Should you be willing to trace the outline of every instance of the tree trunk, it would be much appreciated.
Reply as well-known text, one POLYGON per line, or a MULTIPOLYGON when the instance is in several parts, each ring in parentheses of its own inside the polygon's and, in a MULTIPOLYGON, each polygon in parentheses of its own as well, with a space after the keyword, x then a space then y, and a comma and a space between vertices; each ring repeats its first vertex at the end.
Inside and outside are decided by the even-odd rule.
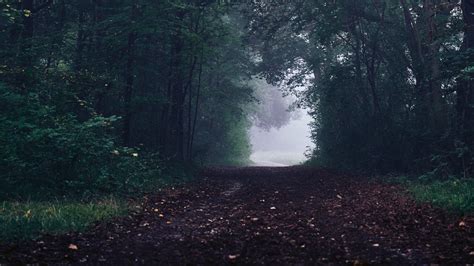
POLYGON ((75 53, 74 70, 76 71, 80 71, 82 67, 82 55, 84 48, 85 33, 84 29, 84 25, 85 19, 84 10, 80 9, 82 10, 79 10, 78 21, 78 28, 76 44, 75 53))
MULTIPOLYGON (((188 135, 190 135, 189 133, 191 129, 191 119, 192 97, 192 87, 194 72, 197 61, 197 56, 193 56, 193 57, 187 83, 184 89, 183 97, 182 102, 183 105, 182 112, 184 112, 185 104, 185 99, 188 94, 188 119, 187 123, 188 123, 187 127, 188 135)), ((182 147, 184 156, 182 157, 188 158, 188 147, 184 145, 186 138, 185 139, 184 128, 184 123, 181 127, 182 130, 179 135, 180 139, 180 144, 182 147)), ((182 117, 184 117, 183 114, 182 117)))
MULTIPOLYGON (((474 86, 473 84, 474 76, 471 72, 468 77, 464 77, 461 81, 457 89, 457 98, 456 103, 458 131, 462 142, 470 146, 474 146, 474 86)), ((461 51, 465 58, 465 62, 472 62, 474 58, 474 0, 463 0, 462 5, 464 24, 464 37, 461 51)), ((469 66, 467 63, 465 67, 469 66)))
POLYGON ((174 50, 173 55, 175 58, 174 62, 175 70, 173 74, 172 83, 170 87, 170 110, 168 114, 168 122, 167 122, 169 126, 167 134, 167 144, 168 148, 166 153, 171 156, 175 156, 179 160, 183 159, 182 155, 182 151, 178 148, 180 136, 179 137, 180 125, 180 111, 182 107, 181 101, 183 92, 183 79, 182 70, 183 64, 181 59, 182 55, 183 46, 183 42, 181 37, 177 37, 174 43, 174 50))
POLYGON ((168 70, 168 79, 166 89, 166 100, 161 109, 161 114, 160 121, 161 127, 159 135, 160 138, 159 143, 160 149, 165 155, 168 150, 168 140, 169 120, 169 116, 171 105, 171 93, 172 79, 172 75, 174 67, 173 62, 173 56, 169 63, 168 70))
POLYGON ((439 34, 437 13, 443 12, 441 15, 448 17, 450 10, 448 9, 439 9, 442 11, 439 11, 433 0, 426 0, 424 5, 428 36, 427 37, 428 55, 426 56, 429 67, 426 71, 429 73, 428 88, 431 119, 431 126, 433 131, 439 134, 443 134, 447 124, 447 108, 446 103, 442 95, 442 86, 440 78, 440 55, 439 51, 441 46, 441 42, 439 34))
MULTIPOLYGON (((124 115, 123 134, 122 139, 125 146, 129 146, 132 144, 131 137, 131 128, 132 106, 133 87, 135 74, 134 72, 135 54, 135 46, 137 34, 134 28, 128 35, 127 50, 126 48, 127 60, 125 74, 125 79, 124 102, 124 115)), ((132 27, 135 26, 138 8, 136 0, 132 7, 132 13, 131 17, 132 27)))
POLYGON ((201 50, 201 58, 199 66, 198 81, 196 92, 196 97, 194 115, 192 126, 192 128, 189 135, 188 144, 188 160, 191 161, 193 160, 193 148, 195 132, 196 127, 199 108, 200 99, 201 81, 203 69, 203 60, 204 60, 203 56, 203 52, 201 50))
POLYGON ((34 16, 33 12, 34 8, 34 0, 24 0, 21 7, 24 13, 22 17, 23 17, 23 28, 21 32, 21 38, 19 44, 19 62, 21 67, 27 69, 31 67, 33 63, 32 49, 32 39, 34 35, 34 16))

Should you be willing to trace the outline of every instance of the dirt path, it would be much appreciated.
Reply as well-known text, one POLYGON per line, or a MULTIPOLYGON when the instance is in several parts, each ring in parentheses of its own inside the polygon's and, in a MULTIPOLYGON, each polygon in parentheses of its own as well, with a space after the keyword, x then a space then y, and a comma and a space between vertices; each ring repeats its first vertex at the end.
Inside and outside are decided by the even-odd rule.
POLYGON ((167 189, 145 198, 136 215, 97 225, 84 234, 74 234, 58 237, 45 237, 41 240, 14 247, 0 247, 0 262, 20 263, 31 262, 47 263, 128 264, 318 264, 334 263, 339 264, 388 263, 392 264, 453 263, 457 264, 474 263, 473 225, 468 219, 461 224, 459 219, 427 205, 416 205, 399 187, 371 183, 362 179, 333 173, 329 171, 295 167, 253 167, 249 168, 218 168, 205 171, 201 180, 183 187, 167 189), (70 244, 76 245, 78 249, 67 249, 70 244))

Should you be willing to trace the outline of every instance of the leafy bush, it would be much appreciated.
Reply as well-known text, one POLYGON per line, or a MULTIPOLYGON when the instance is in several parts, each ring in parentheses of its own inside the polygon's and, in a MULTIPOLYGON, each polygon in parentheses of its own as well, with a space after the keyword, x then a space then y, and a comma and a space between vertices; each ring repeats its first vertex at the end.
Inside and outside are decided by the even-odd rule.
POLYGON ((144 181, 160 174, 161 165, 156 156, 147 156, 146 160, 135 150, 118 146, 112 136, 113 124, 119 119, 113 116, 108 118, 95 115, 82 121, 72 114, 62 114, 56 111, 54 105, 43 104, 38 94, 17 92, 0 84, 0 155, 2 159, 0 163, 0 181, 3 185, 0 189, 0 197, 9 198, 15 195, 33 197, 49 194, 56 195, 74 194, 93 195, 98 193, 127 192, 143 185, 144 181))

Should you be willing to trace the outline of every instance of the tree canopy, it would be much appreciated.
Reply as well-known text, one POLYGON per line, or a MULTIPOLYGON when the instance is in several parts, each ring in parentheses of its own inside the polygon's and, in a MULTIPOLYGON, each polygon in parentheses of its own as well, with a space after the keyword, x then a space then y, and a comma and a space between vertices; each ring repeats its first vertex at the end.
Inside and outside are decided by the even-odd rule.
POLYGON ((269 81, 283 85, 290 91, 300 96, 300 100, 311 109, 314 120, 313 137, 317 146, 313 153, 313 161, 332 167, 370 171, 428 171, 437 175, 472 175, 473 159, 473 110, 472 67, 473 61, 472 22, 473 1, 426 0, 368 1, 293 1, 283 5, 270 1, 253 1, 249 7, 251 40, 262 58, 258 68, 269 81))
POLYGON ((280 107, 285 104, 275 99, 276 84, 297 98, 296 105, 308 108, 314 120, 312 125, 315 148, 310 158, 312 162, 329 167, 377 172, 421 172, 439 176, 471 176, 473 167, 474 132, 473 89, 474 4, 472 0, 400 0, 284 1, 209 1, 183 0, 161 1, 142 0, 124 1, 95 0, 81 1, 59 0, 2 0, 0 4, 0 139, 1 145, 0 178, 12 187, 22 184, 63 187, 94 183, 118 185, 121 174, 148 166, 148 156, 161 162, 172 161, 200 164, 245 164, 251 152, 247 130, 253 122, 264 128, 281 127, 292 117, 280 107), (261 98, 274 98, 273 102, 258 106, 261 98))

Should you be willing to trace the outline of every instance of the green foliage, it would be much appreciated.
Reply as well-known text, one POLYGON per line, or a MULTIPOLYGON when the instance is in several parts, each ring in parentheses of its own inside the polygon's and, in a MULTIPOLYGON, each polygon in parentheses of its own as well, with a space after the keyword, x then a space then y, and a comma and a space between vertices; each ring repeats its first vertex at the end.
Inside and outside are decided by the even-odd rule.
POLYGON ((126 204, 111 198, 105 200, 87 203, 79 202, 58 201, 46 202, 16 202, 6 201, 0 203, 0 242, 33 239, 45 234, 60 234, 72 231, 81 231, 87 228, 91 224, 97 221, 108 219, 125 214, 127 210, 126 204))
MULTIPOLYGON (((30 99, 38 97, 43 112, 58 118, 54 123, 47 122, 49 132, 44 132, 37 138, 67 142, 68 137, 77 139, 78 148, 84 147, 73 166, 78 167, 89 158, 121 148, 112 146, 140 147, 143 152, 160 154, 164 157, 180 161, 192 161, 197 158, 209 161, 205 156, 218 147, 229 147, 229 152, 220 155, 233 157, 231 150, 239 148, 210 142, 197 138, 199 134, 223 140, 236 121, 245 120, 240 111, 252 98, 252 90, 245 85, 251 74, 253 65, 250 53, 243 49, 243 23, 238 14, 229 8, 229 4, 218 1, 197 2, 193 1, 152 1, 148 0, 108 2, 59 2, 33 3, 33 13, 28 13, 26 8, 12 0, 0 2, 0 8, 5 9, 1 16, 0 47, 0 80, 11 89, 30 99), (114 129, 99 128, 102 119, 114 124, 114 129), (91 143, 84 145, 80 142, 90 138, 91 143), (219 116, 222 109, 226 114, 224 120, 219 116), (64 137, 57 140, 54 133, 64 137), (109 145, 103 149, 96 146, 109 145), (113 139, 113 144, 108 140, 109 136, 113 139), (218 123, 223 126, 213 128, 218 123), (212 104, 220 105, 213 109, 212 104), (232 100, 222 101, 224 97, 232 100), (206 123, 211 120, 217 123, 206 123)), ((78 151, 57 155, 66 158, 64 164, 78 151)), ((114 161, 106 154, 97 164, 114 161)), ((73 170, 63 170, 69 175, 76 175, 73 170)), ((73 143, 64 143, 68 148, 73 143)))
POLYGON ((452 179, 444 181, 437 181, 433 180, 426 182, 410 182, 406 183, 409 192, 419 201, 432 203, 435 206, 446 209, 450 211, 456 212, 462 215, 469 215, 474 213, 474 180, 468 179, 452 179))
POLYGON ((92 206, 75 208, 76 203, 57 203, 59 211, 48 217, 42 214, 48 205, 34 204, 35 200, 65 199, 70 200, 95 200, 106 195, 121 196, 153 191, 156 187, 188 179, 193 170, 186 167, 197 160, 201 162, 244 163, 251 152, 247 133, 249 112, 245 110, 254 101, 252 88, 247 85, 254 67, 251 54, 243 48, 244 41, 241 17, 230 8, 228 2, 179 0, 173 1, 30 1, 0 0, 0 127, 0 200, 34 200, 27 208, 39 215, 20 219, 12 213, 23 205, 5 203, 4 209, 9 210, 4 223, 6 235, 18 237, 49 231, 56 226, 62 232, 68 229, 75 229, 74 218, 81 227, 90 222, 83 217, 90 215, 93 221, 110 215, 92 206), (74 211, 83 216, 73 217, 74 211))
POLYGON ((459 5, 450 1, 414 1, 410 4, 400 1, 383 0, 378 2, 341 0, 337 1, 299 1, 282 5, 255 0, 247 10, 251 17, 250 33, 259 55, 259 69, 269 81, 282 85, 288 92, 299 96, 302 104, 311 110, 314 119, 312 136, 316 145, 312 155, 311 163, 337 168, 373 172, 407 171, 421 173, 433 170, 437 176, 470 176, 474 165, 474 127, 472 72, 474 33, 469 25, 472 21, 472 11, 462 9, 473 8, 469 5, 459 5))
POLYGON ((1 159, 0 164, 0 179, 3 185, 0 189, 2 197, 21 196, 35 197, 44 194, 92 195, 98 193, 126 192, 134 189, 138 186, 143 186, 144 180, 152 180, 160 175, 161 167, 156 158, 141 159, 139 151, 118 146, 110 133, 112 125, 117 121, 117 117, 106 117, 95 116, 80 122, 74 115, 58 113, 54 106, 41 103, 38 95, 34 93, 21 94, 3 85, 0 88, 0 141, 2 148, 0 152, 1 159))
POLYGON ((249 138, 248 136, 249 122, 243 120, 237 121, 234 125, 225 130, 226 134, 222 136, 222 139, 218 139, 219 146, 214 147, 213 149, 209 151, 210 153, 208 157, 208 164, 221 165, 248 165, 251 152, 251 148, 249 138))

